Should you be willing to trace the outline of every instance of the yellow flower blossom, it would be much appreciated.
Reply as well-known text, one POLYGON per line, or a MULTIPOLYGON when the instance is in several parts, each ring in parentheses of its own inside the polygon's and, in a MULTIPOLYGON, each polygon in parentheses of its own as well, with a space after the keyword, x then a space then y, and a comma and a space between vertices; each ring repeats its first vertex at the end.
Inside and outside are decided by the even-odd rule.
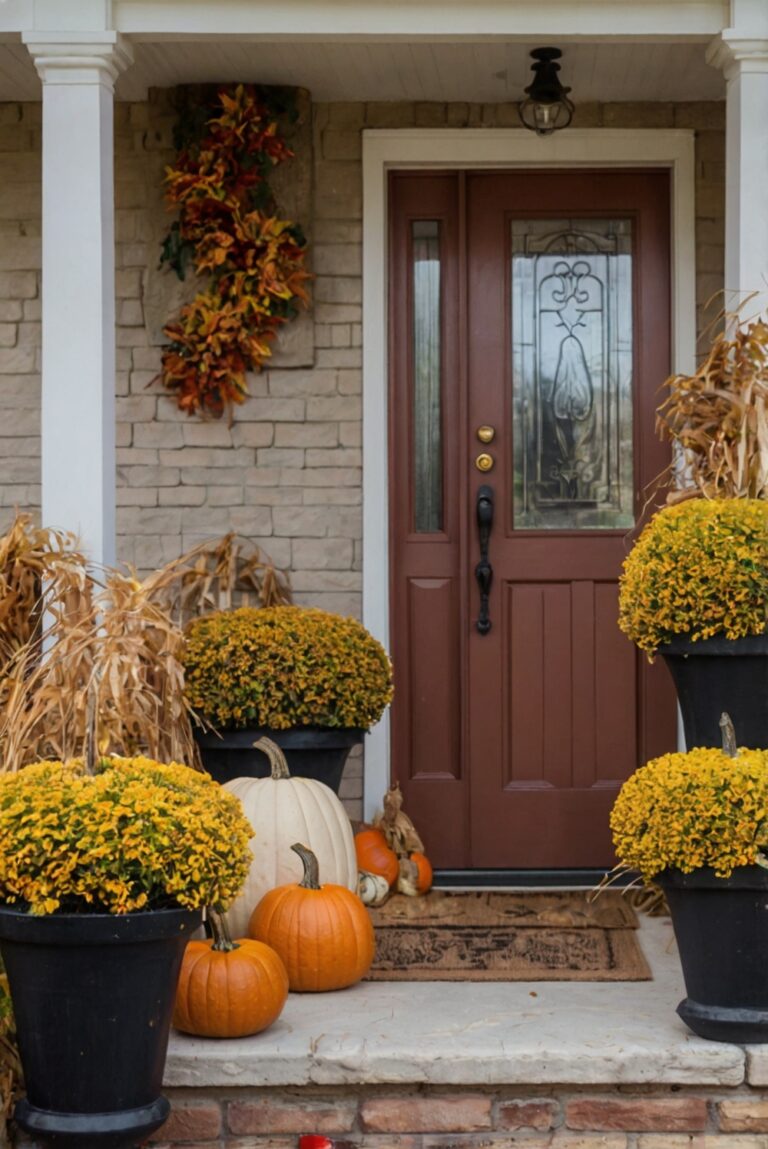
POLYGON ((658 511, 644 529, 624 564, 620 585, 620 628, 642 649, 652 655, 659 646, 680 634, 694 641, 718 635, 732 639, 764 632, 768 618, 768 501, 751 499, 693 499, 658 511))
POLYGON ((265 608, 245 607, 201 617, 190 625, 184 661, 187 696, 192 706, 220 729, 261 726, 279 730, 304 725, 368 729, 377 720, 392 697, 392 668, 384 648, 355 620, 320 610, 289 606, 265 608))
POLYGON ((0 901, 26 904, 34 914, 49 914, 58 910, 123 913, 150 908, 215 906, 224 910, 235 898, 249 870, 251 829, 239 801, 206 775, 178 763, 162 764, 143 757, 127 758, 102 758, 94 775, 87 775, 81 761, 39 763, 0 778, 0 901))
POLYGON ((735 759, 716 748, 699 748, 686 753, 672 753, 653 760, 634 773, 623 785, 611 813, 611 826, 617 857, 631 869, 639 871, 647 882, 669 867, 688 873, 709 866, 721 877, 728 877, 736 866, 754 864, 758 855, 768 844, 768 826, 765 819, 768 808, 768 750, 741 750, 735 759))

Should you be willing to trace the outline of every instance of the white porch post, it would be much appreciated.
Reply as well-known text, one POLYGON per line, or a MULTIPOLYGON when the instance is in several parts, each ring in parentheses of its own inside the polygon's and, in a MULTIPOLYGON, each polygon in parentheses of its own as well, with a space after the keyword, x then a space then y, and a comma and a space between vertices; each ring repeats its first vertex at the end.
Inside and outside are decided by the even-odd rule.
MULTIPOLYGON (((723 69, 727 83, 726 141, 726 202, 725 281, 727 309, 734 309, 750 295, 759 293, 744 309, 745 319, 768 308, 768 26, 764 32, 759 35, 749 35, 732 29, 724 31, 719 39, 712 44, 708 54, 709 62, 723 69)), ((764 23, 768 25, 768 8, 764 23)))
POLYGON ((130 49, 116 32, 100 32, 91 35, 79 33, 76 42, 66 42, 66 34, 28 33, 24 38, 43 83, 43 233, 42 470, 42 523, 78 532, 85 551, 97 562, 112 563, 115 559, 115 274, 114 239, 113 92, 116 75, 131 62, 130 49))

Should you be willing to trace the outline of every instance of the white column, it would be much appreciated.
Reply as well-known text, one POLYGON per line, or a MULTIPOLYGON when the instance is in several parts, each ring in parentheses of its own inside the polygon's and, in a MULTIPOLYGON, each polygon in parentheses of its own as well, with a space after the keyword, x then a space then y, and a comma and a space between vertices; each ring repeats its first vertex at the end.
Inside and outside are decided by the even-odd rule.
POLYGON ((115 32, 79 34, 76 44, 54 34, 29 33, 24 37, 43 84, 42 422, 42 518, 45 525, 76 531, 91 559, 107 564, 115 561, 115 294, 113 121, 114 83, 119 72, 131 62, 130 49, 115 32))
POLYGON ((726 139, 726 203, 725 272, 726 306, 733 309, 756 292, 758 296, 744 307, 744 317, 750 317, 768 308, 768 37, 744 35, 734 30, 727 30, 710 46, 708 62, 723 69, 727 84, 726 139))

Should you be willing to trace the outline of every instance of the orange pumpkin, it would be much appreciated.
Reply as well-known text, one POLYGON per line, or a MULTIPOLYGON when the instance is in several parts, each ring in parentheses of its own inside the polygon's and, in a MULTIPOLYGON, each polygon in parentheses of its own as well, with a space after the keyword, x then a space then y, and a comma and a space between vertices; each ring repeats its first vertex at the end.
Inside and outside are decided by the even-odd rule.
POLYGON ((388 845, 384 835, 380 830, 373 828, 366 828, 357 833, 354 840, 358 866, 360 870, 379 875, 386 879, 390 887, 396 883, 399 871, 397 855, 388 845))
POLYGON ((416 877, 415 882, 416 888, 419 893, 427 893, 432 886, 433 876, 433 870, 431 864, 426 856, 419 852, 410 853, 410 860, 416 868, 416 877))
POLYGON ((302 883, 285 885, 268 892, 261 900, 251 916, 248 934, 271 947, 281 956, 287 970, 290 989, 296 991, 321 992, 344 988, 357 982, 366 974, 372 963, 375 949, 374 933, 370 918, 361 900, 344 887, 331 884, 320 886, 317 859, 311 850, 299 843, 290 847, 299 855, 305 868, 302 883))
POLYGON ((178 1030, 198 1036, 232 1038, 255 1034, 269 1027, 280 1015, 288 994, 288 975, 278 954, 266 945, 250 938, 232 941, 224 918, 209 910, 208 915, 214 934, 214 939, 189 941, 185 950, 178 984, 173 1023, 178 1030))

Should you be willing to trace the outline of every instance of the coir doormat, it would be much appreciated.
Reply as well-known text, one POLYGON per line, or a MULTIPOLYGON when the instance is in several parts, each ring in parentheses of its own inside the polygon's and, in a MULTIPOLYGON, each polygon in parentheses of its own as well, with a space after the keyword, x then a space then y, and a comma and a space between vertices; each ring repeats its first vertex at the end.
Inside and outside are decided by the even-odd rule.
POLYGON ((652 976, 637 939, 637 916, 618 891, 604 891, 594 902, 587 901, 587 891, 543 892, 448 891, 434 890, 424 897, 393 896, 380 908, 371 910, 377 941, 377 955, 367 980, 413 980, 542 981, 546 980, 625 981, 649 980, 652 976))

